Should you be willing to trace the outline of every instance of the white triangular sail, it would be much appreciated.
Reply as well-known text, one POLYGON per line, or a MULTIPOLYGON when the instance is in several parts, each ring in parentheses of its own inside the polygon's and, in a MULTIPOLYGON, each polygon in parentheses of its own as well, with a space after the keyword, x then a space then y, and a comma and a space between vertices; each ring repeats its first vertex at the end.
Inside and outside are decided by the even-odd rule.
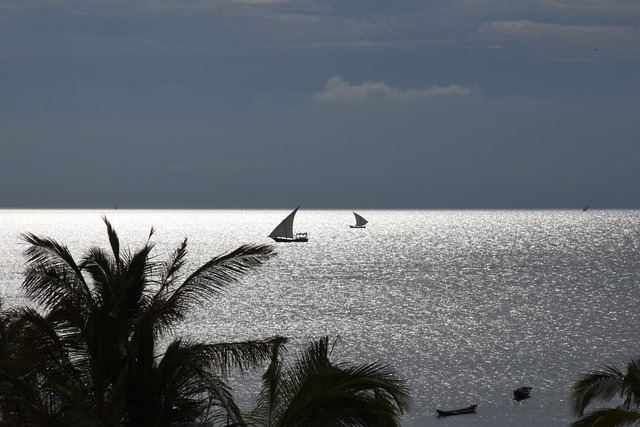
POLYGON ((271 233, 268 237, 276 239, 275 237, 292 239, 294 237, 293 228, 293 224, 295 215, 300 206, 299 206, 283 220, 271 233))
POLYGON ((365 226, 368 222, 367 220, 358 214, 354 212, 353 213, 355 217, 357 227, 361 227, 365 226))

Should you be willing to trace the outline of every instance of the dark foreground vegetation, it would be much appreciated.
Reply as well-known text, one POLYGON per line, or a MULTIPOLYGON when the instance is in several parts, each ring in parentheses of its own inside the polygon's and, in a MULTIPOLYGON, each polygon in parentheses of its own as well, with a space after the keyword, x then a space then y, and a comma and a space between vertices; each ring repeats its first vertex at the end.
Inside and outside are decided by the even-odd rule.
POLYGON ((135 252, 124 250, 112 225, 105 219, 110 249, 89 248, 79 260, 74 259, 68 248, 53 240, 30 234, 22 236, 27 243, 25 276, 22 288, 32 305, 21 307, 4 307, 0 319, 0 424, 10 426, 285 426, 398 426, 409 404, 409 389, 390 367, 378 363, 350 364, 331 360, 332 341, 326 336, 311 342, 288 363, 285 358, 287 338, 277 336, 245 342, 215 343, 198 342, 191 337, 174 339, 160 349, 174 329, 192 309, 209 303, 249 271, 261 265, 275 255, 273 248, 265 245, 246 245, 214 258, 187 275, 182 272, 187 254, 186 238, 165 261, 153 257, 153 228, 145 245, 135 252), (235 401, 232 388, 227 379, 228 373, 258 367, 265 368, 261 390, 256 390, 255 408, 244 413, 235 401))
POLYGON ((578 418, 571 427, 616 427, 636 425, 640 425, 640 359, 628 361, 625 365, 625 369, 621 370, 610 364, 585 374, 574 384, 572 397, 574 412, 578 418), (602 407, 587 412, 587 408, 597 402, 607 403, 618 398, 622 402, 614 407, 602 407))

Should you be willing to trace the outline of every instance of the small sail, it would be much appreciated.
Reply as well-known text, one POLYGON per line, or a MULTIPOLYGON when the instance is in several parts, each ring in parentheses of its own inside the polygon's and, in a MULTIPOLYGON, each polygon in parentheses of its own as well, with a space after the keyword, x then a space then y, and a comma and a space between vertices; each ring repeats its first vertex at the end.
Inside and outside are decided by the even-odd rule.
POLYGON ((367 220, 360 215, 354 212, 353 213, 355 217, 357 227, 364 227, 368 222, 367 220))
POLYGON ((271 233, 268 237, 275 239, 276 237, 292 239, 294 237, 293 228, 293 224, 295 215, 300 206, 299 206, 283 220, 271 233))

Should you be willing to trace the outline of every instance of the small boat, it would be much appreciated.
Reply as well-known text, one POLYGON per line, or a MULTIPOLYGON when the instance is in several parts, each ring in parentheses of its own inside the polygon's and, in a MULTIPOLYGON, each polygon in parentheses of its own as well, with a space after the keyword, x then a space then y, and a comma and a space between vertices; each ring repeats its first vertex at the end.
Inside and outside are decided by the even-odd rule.
POLYGON ((584 212, 585 212, 589 209, 589 205, 587 205, 581 210, 584 212))
POLYGON ((451 410, 441 410, 437 409, 438 416, 442 417, 456 415, 474 413, 476 412, 477 405, 474 404, 464 408, 455 409, 451 410))
POLYGON ((530 397, 530 393, 532 389, 532 387, 519 387, 513 391, 514 396, 514 400, 521 400, 526 399, 530 397))
POLYGON ((308 242, 308 237, 306 232, 302 233, 293 233, 293 224, 296 213, 300 207, 299 206, 291 212, 271 233, 268 237, 269 237, 278 242, 308 242))
POLYGON ((356 223, 355 225, 350 225, 350 228, 365 228, 365 227, 368 222, 367 220, 360 215, 354 212, 353 213, 355 217, 356 223))

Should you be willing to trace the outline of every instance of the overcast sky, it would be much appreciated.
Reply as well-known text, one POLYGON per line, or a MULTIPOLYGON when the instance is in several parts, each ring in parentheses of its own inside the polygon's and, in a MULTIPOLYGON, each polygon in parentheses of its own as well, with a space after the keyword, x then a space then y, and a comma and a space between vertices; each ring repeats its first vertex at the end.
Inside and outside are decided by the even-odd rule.
POLYGON ((640 2, 636 0, 339 0, 0 0, 0 207, 125 208, 292 208, 302 203, 307 208, 582 208, 640 208, 640 2))

